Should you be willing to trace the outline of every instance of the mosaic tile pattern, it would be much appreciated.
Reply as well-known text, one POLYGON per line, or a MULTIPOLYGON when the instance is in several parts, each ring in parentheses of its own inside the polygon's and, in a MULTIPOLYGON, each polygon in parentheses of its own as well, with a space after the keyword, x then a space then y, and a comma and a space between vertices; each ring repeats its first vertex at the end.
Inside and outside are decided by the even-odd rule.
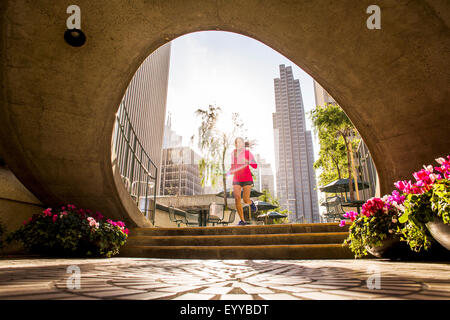
POLYGON ((0 260, 0 299, 43 299, 47 300, 60 299, 111 299, 144 300, 156 299, 199 300, 295 300, 400 299, 450 299, 450 265, 443 263, 429 263, 395 262, 375 260, 188 260, 114 258, 110 259, 44 259, 0 260), (79 288, 75 285, 75 274, 67 271, 72 264, 80 269, 79 288))

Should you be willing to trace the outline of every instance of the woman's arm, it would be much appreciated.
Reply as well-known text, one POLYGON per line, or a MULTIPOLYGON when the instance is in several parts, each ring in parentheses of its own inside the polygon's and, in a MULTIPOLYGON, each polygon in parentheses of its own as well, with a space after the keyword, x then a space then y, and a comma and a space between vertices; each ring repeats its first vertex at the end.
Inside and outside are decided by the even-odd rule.
POLYGON ((252 153, 249 150, 249 165, 256 169, 257 168, 257 164, 252 153))

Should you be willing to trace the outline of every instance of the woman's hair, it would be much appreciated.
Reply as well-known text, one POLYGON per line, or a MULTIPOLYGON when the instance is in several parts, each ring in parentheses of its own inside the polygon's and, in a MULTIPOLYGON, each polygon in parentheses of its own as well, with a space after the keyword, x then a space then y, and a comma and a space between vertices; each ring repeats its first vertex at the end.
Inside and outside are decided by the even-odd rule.
POLYGON ((237 155, 237 149, 236 151, 237 147, 237 141, 240 140, 243 142, 244 142, 244 139, 240 137, 237 137, 234 142, 235 142, 235 146, 236 148, 233 153, 234 158, 236 161, 237 155))
POLYGON ((235 147, 237 145, 237 141, 240 140, 243 142, 244 142, 244 139, 240 137, 237 137, 234 142, 235 142, 235 147))

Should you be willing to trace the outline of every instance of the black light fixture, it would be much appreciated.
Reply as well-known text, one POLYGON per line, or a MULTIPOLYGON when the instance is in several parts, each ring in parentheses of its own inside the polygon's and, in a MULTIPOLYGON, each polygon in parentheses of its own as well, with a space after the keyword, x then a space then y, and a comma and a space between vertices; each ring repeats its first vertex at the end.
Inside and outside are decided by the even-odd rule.
POLYGON ((79 29, 67 29, 64 34, 64 38, 66 42, 70 45, 74 47, 80 47, 84 45, 86 41, 86 37, 84 33, 79 29))

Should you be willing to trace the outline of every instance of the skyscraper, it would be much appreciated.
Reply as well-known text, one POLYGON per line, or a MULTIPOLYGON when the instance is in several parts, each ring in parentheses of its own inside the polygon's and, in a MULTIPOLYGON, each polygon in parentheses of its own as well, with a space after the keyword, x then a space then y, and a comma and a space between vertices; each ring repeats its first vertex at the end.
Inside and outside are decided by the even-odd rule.
POLYGON ((193 150, 190 147, 182 146, 182 136, 178 135, 171 127, 171 116, 169 112, 164 132, 162 155, 160 174, 161 179, 160 186, 160 195, 196 195, 205 193, 202 186, 199 171, 199 164, 201 157, 193 150))
POLYGON ((203 194, 203 189, 199 173, 199 167, 198 167, 201 157, 190 148, 181 146, 179 147, 171 147, 163 149, 161 168, 161 174, 160 195, 194 195, 203 194))
POLYGON ((283 64, 279 66, 280 78, 274 78, 276 111, 273 115, 273 121, 275 149, 277 196, 282 207, 287 208, 291 213, 289 217, 289 222, 320 222, 315 176, 313 168, 313 162, 314 156, 311 132, 306 130, 305 116, 299 80, 293 78, 291 66, 287 67, 283 64))
MULTIPOLYGON (((120 106, 126 108, 132 126, 145 151, 157 167, 159 172, 161 165, 162 149, 163 141, 169 73, 171 48, 171 43, 169 42, 156 50, 146 58, 136 72, 127 88, 120 106)), ((160 175, 158 171, 158 180, 156 185, 159 186, 160 175)))
POLYGON ((258 154, 256 154, 255 157, 258 165, 257 169, 251 169, 254 173, 254 188, 258 191, 262 192, 264 190, 268 190, 272 196, 275 196, 274 191, 274 178, 272 169, 271 164, 266 162, 264 158, 263 158, 258 154))

